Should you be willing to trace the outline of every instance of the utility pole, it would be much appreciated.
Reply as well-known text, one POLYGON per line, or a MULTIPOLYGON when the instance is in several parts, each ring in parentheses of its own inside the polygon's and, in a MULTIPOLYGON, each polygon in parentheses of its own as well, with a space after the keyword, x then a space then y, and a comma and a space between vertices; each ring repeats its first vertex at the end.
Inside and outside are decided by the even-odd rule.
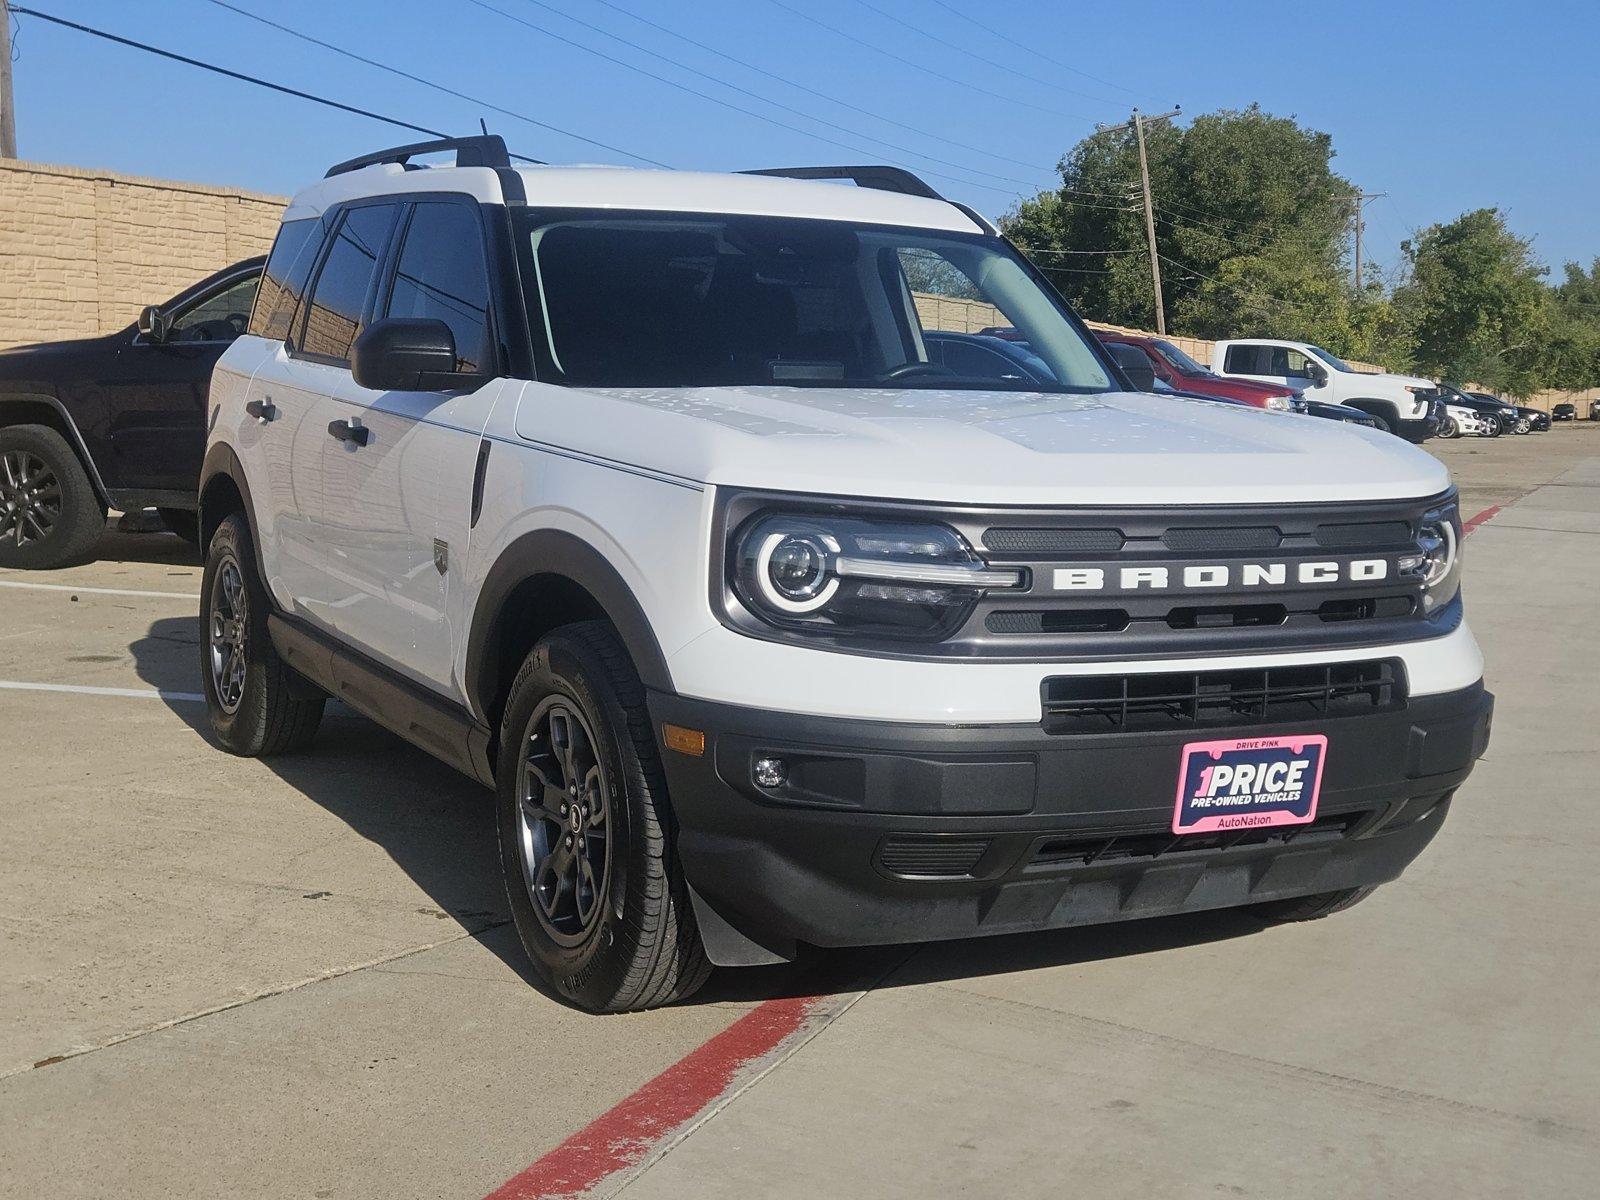
POLYGON ((1146 116, 1137 108, 1132 109, 1131 121, 1115 126, 1097 125, 1097 133, 1117 133, 1130 128, 1134 129, 1139 157, 1144 212, 1153 290, 1157 332, 1165 337, 1166 328, 1159 258, 1156 239, 1153 199, 1149 173, 1145 137, 1145 124, 1173 119, 1182 113, 1180 105, 1169 112, 1153 116, 1146 116))
MULTIPOLYGON (((1353 213, 1354 225, 1354 283, 1355 290, 1358 295, 1362 292, 1363 244, 1364 220, 1363 211, 1366 203, 1374 199, 1385 197, 1387 193, 1366 193, 1358 191, 1351 198, 1354 205, 1353 213)), ((0 0, 1 5, 5 0, 0 0)))
POLYGON ((11 16, 7 0, 0 0, 0 158, 17 158, 17 152, 12 75, 12 53, 10 29, 11 16))

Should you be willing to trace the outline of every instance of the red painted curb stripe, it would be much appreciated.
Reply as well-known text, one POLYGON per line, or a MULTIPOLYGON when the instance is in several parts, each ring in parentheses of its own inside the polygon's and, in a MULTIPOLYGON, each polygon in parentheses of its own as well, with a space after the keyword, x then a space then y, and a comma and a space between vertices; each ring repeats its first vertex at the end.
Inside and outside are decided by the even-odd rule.
POLYGON ((1463 536, 1469 534, 1480 525, 1491 519, 1501 511, 1503 506, 1496 504, 1481 512, 1467 521, 1463 523, 1463 536))
POLYGON ((634 1165, 664 1139, 722 1096, 745 1068, 776 1049, 799 1030, 822 998, 811 996, 766 1000, 492 1192, 487 1200, 545 1200, 582 1194, 613 1174, 634 1165))

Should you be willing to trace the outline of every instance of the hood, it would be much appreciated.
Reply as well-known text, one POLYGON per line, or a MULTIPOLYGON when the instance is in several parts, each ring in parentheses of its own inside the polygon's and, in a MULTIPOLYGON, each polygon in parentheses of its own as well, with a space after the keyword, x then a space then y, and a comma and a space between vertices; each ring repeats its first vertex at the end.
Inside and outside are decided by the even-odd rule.
POLYGON ((1295 394, 1295 389, 1287 386, 1259 381, 1220 376, 1212 374, 1182 376, 1185 386, 1194 391, 1210 391, 1242 398, 1286 397, 1295 394))
POLYGON ((1389 434, 1293 414, 1137 393, 1074 395, 1001 391, 840 389, 767 386, 653 389, 578 389, 528 383, 517 412, 517 433, 528 440, 701 483, 829 495, 984 504, 1055 505, 1204 503, 1249 504, 1422 497, 1444 491, 1449 475, 1435 458, 1389 434))

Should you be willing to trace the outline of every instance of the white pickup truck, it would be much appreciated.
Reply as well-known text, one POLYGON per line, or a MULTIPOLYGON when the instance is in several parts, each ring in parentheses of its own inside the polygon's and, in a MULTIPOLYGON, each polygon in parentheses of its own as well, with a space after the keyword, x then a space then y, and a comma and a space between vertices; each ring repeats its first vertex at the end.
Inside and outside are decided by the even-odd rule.
POLYGON ((1380 422, 1383 428, 1417 444, 1438 432, 1440 417, 1436 383, 1425 378, 1386 373, 1360 372, 1324 349, 1308 343, 1275 339, 1245 339, 1218 341, 1213 348, 1212 370, 1218 375, 1280 384, 1301 390, 1306 399, 1341 404, 1366 412, 1380 422))

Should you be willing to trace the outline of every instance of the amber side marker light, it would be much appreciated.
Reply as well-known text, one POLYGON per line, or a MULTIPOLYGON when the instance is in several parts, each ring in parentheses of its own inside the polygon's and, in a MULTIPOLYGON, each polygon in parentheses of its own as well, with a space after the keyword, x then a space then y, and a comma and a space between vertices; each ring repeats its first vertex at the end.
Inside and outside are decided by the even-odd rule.
POLYGON ((667 748, 690 756, 703 756, 706 742, 705 732, 671 724, 663 724, 663 739, 667 748))

